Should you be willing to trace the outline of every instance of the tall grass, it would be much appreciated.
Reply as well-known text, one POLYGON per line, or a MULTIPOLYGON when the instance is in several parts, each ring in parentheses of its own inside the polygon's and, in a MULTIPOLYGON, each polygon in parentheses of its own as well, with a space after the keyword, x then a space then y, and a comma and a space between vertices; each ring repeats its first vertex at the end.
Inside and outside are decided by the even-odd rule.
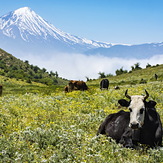
POLYGON ((56 89, 47 93, 35 90, 35 92, 21 93, 5 93, 0 99, 0 158, 1 162, 66 162, 80 162, 117 163, 125 162, 132 163, 140 163, 142 162, 155 163, 163 162, 163 151, 161 148, 153 149, 148 149, 140 145, 137 150, 133 150, 124 148, 119 144, 117 144, 111 139, 101 135, 97 137, 96 134, 99 126, 108 114, 113 113, 125 108, 120 108, 117 102, 120 98, 124 98, 124 93, 127 88, 129 89, 129 94, 145 94, 144 89, 147 89, 150 95, 149 99, 155 100, 157 103, 157 110, 160 114, 163 123, 163 89, 161 81, 156 81, 145 84, 127 85, 123 85, 120 90, 114 90, 112 85, 108 91, 102 91, 97 87, 91 85, 89 90, 84 92, 76 91, 65 94, 61 89, 56 89))

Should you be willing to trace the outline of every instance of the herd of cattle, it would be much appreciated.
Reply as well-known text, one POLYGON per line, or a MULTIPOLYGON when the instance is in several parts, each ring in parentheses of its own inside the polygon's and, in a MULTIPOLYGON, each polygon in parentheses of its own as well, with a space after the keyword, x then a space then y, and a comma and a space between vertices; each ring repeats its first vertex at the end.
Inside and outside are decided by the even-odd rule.
MULTIPOLYGON (((129 96, 128 94, 128 90, 126 90, 125 95, 129 100, 129 101, 122 99, 118 100, 118 102, 121 106, 122 107, 128 107, 129 111, 129 112, 122 110, 116 113, 108 115, 101 125, 100 126, 98 130, 97 135, 101 134, 105 134, 106 136, 110 137, 116 141, 118 143, 122 144, 124 147, 129 148, 135 148, 140 142, 140 144, 144 144, 150 147, 162 146, 162 142, 163 130, 161 120, 159 115, 155 108, 156 102, 151 100, 150 101, 146 101, 146 100, 149 96, 148 92, 145 89, 146 96, 137 95, 133 96, 129 96)), ((88 88, 85 82, 81 81, 77 81, 71 80, 65 88, 65 92, 70 92, 74 90, 81 90, 83 91, 88 89, 88 88)), ((109 83, 108 79, 103 79, 100 83, 100 89, 102 90, 106 89, 108 91, 109 83)), ((114 89, 120 89, 117 85, 114 89)))
MULTIPOLYGON (((118 103, 123 107, 128 107, 129 111, 129 112, 122 110, 116 113, 108 115, 100 126, 98 130, 97 135, 101 134, 105 134, 106 136, 110 137, 116 141, 118 143, 122 144, 124 147, 129 148, 135 148, 140 142, 140 144, 144 144, 150 147, 162 146, 162 142, 163 130, 162 125, 159 114, 158 113, 155 108, 156 104, 156 102, 151 100, 147 101, 146 100, 149 96, 148 92, 145 89, 146 96, 137 95, 131 96, 128 95, 128 90, 126 90, 125 95, 129 100, 129 101, 122 99, 118 100, 118 103)), ((65 92, 70 92, 74 90, 82 90, 80 91, 88 90, 86 83, 82 81, 70 80, 68 84, 65 88, 65 92)), ((109 83, 108 79, 103 79, 100 83, 100 89, 102 90, 104 89, 108 89, 109 85, 109 83)), ((2 89, 3 89, 2 85, 0 85, 0 97, 2 94, 2 89)), ((115 89, 119 89, 119 87, 115 87, 115 89)))
MULTIPOLYGON (((64 91, 66 92, 70 92, 74 90, 82 90, 80 91, 88 90, 88 87, 84 81, 70 80, 67 86, 65 86, 64 91)), ((100 83, 100 88, 101 90, 106 89, 108 89, 109 85, 109 80, 107 79, 102 79, 100 83)), ((120 88, 118 87, 114 89, 120 88)))

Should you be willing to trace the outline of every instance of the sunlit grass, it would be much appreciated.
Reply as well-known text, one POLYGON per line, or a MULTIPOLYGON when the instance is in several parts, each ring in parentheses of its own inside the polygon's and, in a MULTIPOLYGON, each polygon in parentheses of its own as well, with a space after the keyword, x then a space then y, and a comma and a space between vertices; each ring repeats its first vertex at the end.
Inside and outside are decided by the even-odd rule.
POLYGON ((124 93, 126 89, 129 89, 129 94, 145 94, 144 89, 147 89, 150 95, 149 99, 157 101, 157 111, 161 114, 161 119, 163 122, 163 105, 162 101, 163 97, 163 88, 161 82, 152 82, 152 83, 133 85, 123 85, 120 90, 115 90, 111 87, 108 91, 102 91, 97 87, 92 87, 87 91, 82 92, 80 91, 74 91, 69 93, 65 93, 59 89, 55 92, 51 92, 47 94, 39 92, 35 93, 15 94, 14 93, 6 94, 0 98, 0 157, 3 162, 97 162, 101 163, 108 162, 148 162, 150 163, 163 161, 163 150, 157 149, 147 149, 141 148, 137 150, 126 149, 117 144, 113 141, 103 136, 96 137, 96 133, 100 124, 108 114, 116 112, 121 109, 119 106, 117 101, 121 98, 125 98, 124 93))
POLYGON ((157 103, 156 108, 161 117, 161 121, 163 122, 163 92, 162 79, 163 81, 162 67, 152 67, 145 70, 138 71, 118 76, 109 77, 110 85, 108 91, 101 91, 99 88, 99 84, 100 80, 94 80, 87 82, 89 89, 90 90, 82 92, 77 90, 66 94, 63 90, 64 86, 50 87, 37 83, 30 83, 30 84, 20 80, 11 79, 1 76, 0 77, 0 82, 3 86, 3 93, 0 99, 0 162, 55 162, 81 162, 92 163, 96 162, 101 163, 117 163, 121 162, 130 163, 141 163, 145 162, 152 163, 158 163, 163 162, 163 149, 147 149, 140 146, 138 149, 134 150, 123 148, 112 140, 102 135, 97 137, 96 134, 99 126, 108 114, 117 112, 121 109, 127 110, 127 108, 121 108, 118 104, 118 100, 125 97, 124 93, 127 88, 130 95, 141 94, 145 95, 145 89, 149 92, 149 96, 148 100, 155 100, 157 103), (159 76, 157 81, 152 77, 156 72, 159 76), (144 84, 139 84, 142 78, 148 82, 144 84), (114 90, 115 85, 120 85, 120 90, 114 90))

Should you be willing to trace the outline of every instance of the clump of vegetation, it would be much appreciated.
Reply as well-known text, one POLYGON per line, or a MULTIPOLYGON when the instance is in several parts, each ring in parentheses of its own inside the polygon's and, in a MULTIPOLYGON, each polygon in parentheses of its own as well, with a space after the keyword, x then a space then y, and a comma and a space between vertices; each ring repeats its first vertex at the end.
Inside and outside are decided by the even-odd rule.
POLYGON ((150 67, 152 66, 148 63, 146 66, 146 68, 150 67))
POLYGON ((148 82, 142 78, 139 83, 142 84, 146 84, 148 82))
POLYGON ((48 85, 57 85, 62 83, 66 81, 61 78, 59 78, 58 72, 51 72, 53 71, 47 72, 48 71, 44 68, 39 68, 38 66, 30 65, 28 61, 26 61, 24 62, 16 58, 10 54, 0 49, 0 75, 7 76, 5 77, 20 79, 26 81, 27 83, 31 83, 32 81, 42 83, 48 85))
POLYGON ((117 74, 115 75, 119 75, 127 73, 127 70, 123 70, 123 67, 118 70, 118 68, 115 73, 117 74))
POLYGON ((136 63, 136 64, 133 65, 135 66, 131 66, 132 71, 141 70, 143 68, 140 67, 140 63, 136 63))
POLYGON ((110 74, 106 74, 103 72, 101 72, 97 73, 99 74, 99 79, 111 77, 114 75, 110 74))

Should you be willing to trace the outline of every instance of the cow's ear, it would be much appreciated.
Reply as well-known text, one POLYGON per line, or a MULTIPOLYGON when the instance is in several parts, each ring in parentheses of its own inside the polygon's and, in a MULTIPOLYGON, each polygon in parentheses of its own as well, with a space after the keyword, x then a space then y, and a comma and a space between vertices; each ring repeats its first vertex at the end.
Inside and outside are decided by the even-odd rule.
POLYGON ((129 102, 128 101, 124 99, 120 99, 119 101, 118 99, 118 102, 121 106, 126 107, 130 106, 129 105, 129 102))
POLYGON ((154 108, 157 103, 155 101, 151 100, 146 103, 148 109, 149 108, 154 108))

